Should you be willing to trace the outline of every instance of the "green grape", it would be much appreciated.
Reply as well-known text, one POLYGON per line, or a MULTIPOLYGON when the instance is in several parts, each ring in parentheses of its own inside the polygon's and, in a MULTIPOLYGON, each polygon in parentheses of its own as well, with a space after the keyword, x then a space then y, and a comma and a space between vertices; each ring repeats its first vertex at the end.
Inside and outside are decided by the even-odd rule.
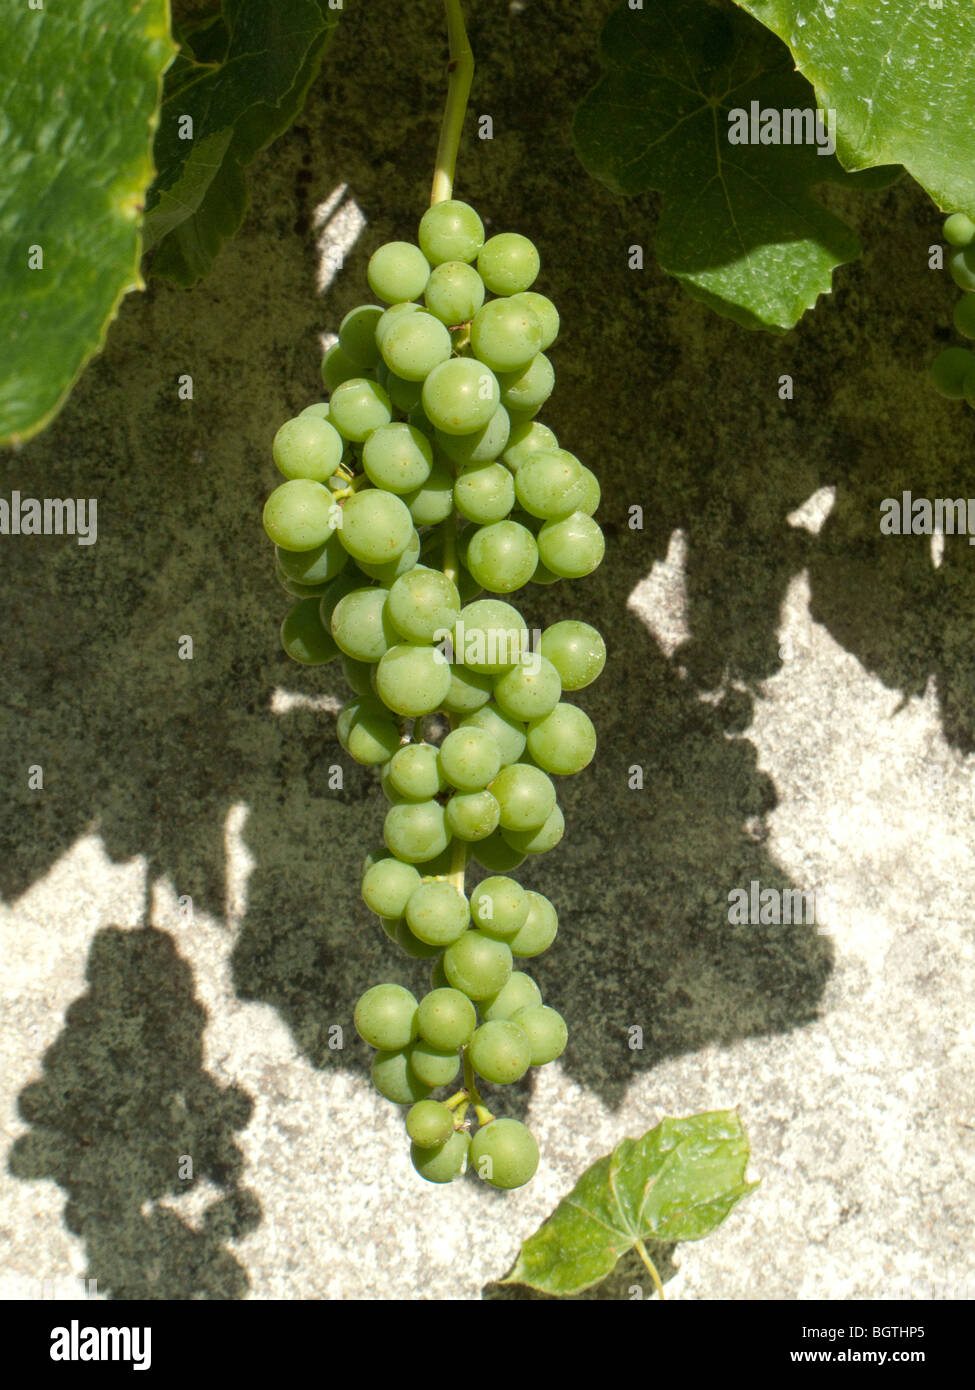
POLYGON ((454 1122, 452 1112, 441 1102, 430 1100, 422 1100, 413 1105, 407 1114, 405 1123, 408 1135, 418 1148, 425 1150, 443 1145, 454 1132, 454 1122))
POLYGON ((354 590, 340 598, 331 615, 331 633, 341 651, 356 661, 376 663, 397 640, 397 634, 386 616, 387 589, 382 588, 363 588, 354 590))
POLYGON ((482 840, 497 829, 500 818, 500 807, 490 791, 484 790, 470 793, 458 792, 450 798, 445 807, 446 822, 454 836, 467 842, 482 840))
POLYGON ((418 526, 436 525, 447 518, 453 510, 453 474, 443 461, 435 456, 434 463, 429 476, 422 486, 415 491, 405 495, 403 499, 410 511, 414 523, 418 526))
POLYGON ((386 983, 369 988, 359 999, 354 1010, 354 1025, 361 1038, 374 1048, 390 1051, 404 1048, 418 1036, 418 1004, 412 993, 401 985, 386 983))
POLYGON ((449 331, 434 315, 421 311, 415 314, 401 316, 383 332, 381 347, 383 359, 392 372, 407 381, 424 381, 437 364, 445 363, 451 357, 452 345, 449 331))
POLYGON ((550 773, 569 775, 579 772, 588 765, 594 755, 596 747, 596 734, 592 722, 583 710, 572 704, 561 702, 549 714, 530 723, 527 736, 528 752, 540 768, 550 773))
POLYGON ((481 430, 491 419, 502 401, 498 380, 490 369, 475 359, 458 357, 445 361, 434 367, 424 381, 422 396, 422 407, 427 417, 436 429, 452 435, 465 435, 481 430))
POLYGON ((418 562, 421 544, 418 532, 413 529, 406 547, 397 558, 383 564, 372 564, 360 559, 357 563, 365 575, 379 581, 382 586, 387 589, 398 579, 414 568, 418 562))
POLYGON ((514 970, 507 983, 495 996, 481 1002, 481 1014, 486 1022, 510 1019, 520 1010, 540 1006, 542 1002, 542 995, 536 983, 526 973, 514 970))
POLYGON ((344 446, 342 437, 327 420, 320 417, 302 414, 284 423, 278 430, 274 438, 272 450, 275 465, 284 477, 290 479, 306 478, 324 483, 341 463, 344 446))
POLYGON ((363 442, 372 430, 390 422, 392 415, 391 403, 387 394, 377 382, 360 376, 347 379, 332 393, 329 421, 344 438, 353 442, 363 442))
POLYGON ((417 1020, 420 1036, 433 1046, 444 1050, 461 1047, 468 1043, 473 1034, 476 1024, 476 1012, 469 998, 461 991, 448 986, 439 986, 424 996, 419 1005, 417 1020))
POLYGON ((376 488, 399 494, 409 493, 420 487, 429 477, 433 464, 433 448, 423 433, 407 424, 394 422, 373 430, 363 446, 362 459, 364 471, 376 488))
POLYGON ((554 388, 554 369, 544 353, 538 353, 524 369, 498 374, 501 404, 510 412, 522 412, 533 416, 550 397, 554 388))
POLYGON ((571 453, 561 449, 552 451, 538 451, 518 470, 515 487, 518 502, 530 514, 543 520, 562 519, 572 514, 584 499, 586 491, 582 465, 571 453))
POLYGON ((332 616, 339 601, 349 593, 361 588, 364 582, 362 575, 354 564, 347 563, 335 579, 329 583, 320 600, 320 615, 323 625, 331 629, 332 616))
POLYGON ((270 539, 283 550, 300 552, 316 549, 326 543, 335 529, 337 510, 330 491, 320 483, 309 479, 298 478, 288 481, 278 486, 268 498, 263 511, 263 526, 270 539))
POLYGON ((471 346, 476 357, 497 373, 522 372, 540 351, 542 334, 541 326, 531 309, 507 299, 496 299, 485 304, 477 313, 471 326, 471 346))
POLYGON ((428 1096, 432 1088, 419 1080, 410 1067, 410 1049, 392 1051, 383 1049, 376 1053, 371 1066, 371 1077, 373 1084, 383 1097, 398 1104, 409 1105, 428 1096))
POLYGON ((298 583, 309 585, 316 585, 328 582, 337 577, 345 567, 349 557, 342 547, 337 534, 333 533, 323 544, 311 550, 296 552, 276 547, 276 561, 284 576, 298 583))
POLYGON ((975 367, 966 374, 963 383, 963 396, 969 406, 975 407, 975 367))
POLYGON ((421 306, 411 302, 402 302, 394 304, 385 311, 378 323, 375 331, 376 341, 381 350, 383 340, 387 331, 391 328, 405 316, 421 312, 421 306))
POLYGON ((346 499, 342 505, 340 535, 342 545, 354 559, 373 564, 382 564, 397 559, 410 543, 414 529, 412 517, 406 504, 401 498, 379 489, 363 489, 346 499))
POLYGON ((323 419, 327 419, 329 412, 329 406, 327 402, 323 401, 316 401, 299 412, 299 417, 317 417, 323 419))
POLYGON ((506 410, 499 406, 487 424, 479 430, 466 435, 452 435, 436 431, 437 444, 452 462, 462 466, 492 462, 499 458, 506 445, 510 430, 510 420, 506 410))
POLYGON ((483 244, 477 258, 477 269, 488 290, 495 294, 505 296, 514 295, 528 290, 537 277, 540 267, 540 259, 537 249, 527 237, 516 233, 502 233, 492 237, 483 244))
POLYGON ((447 948, 443 957, 445 974, 452 987, 460 990, 474 1001, 497 994, 511 975, 511 950, 506 943, 488 937, 478 930, 470 929, 447 948))
POLYGON ((388 770, 390 780, 396 790, 405 798, 416 801, 429 800, 436 797, 445 785, 439 766, 439 750, 432 744, 414 742, 402 746, 391 759, 388 770))
POLYGON ((422 382, 404 380, 386 368, 386 376, 385 387, 392 403, 396 408, 404 413, 409 414, 420 406, 422 387, 422 382))
POLYGON ((431 642, 437 640, 438 636, 451 633, 460 613, 460 598, 455 583, 440 571, 418 565, 391 586, 387 602, 387 615, 395 629, 412 642, 431 642))
POLYGON ((582 471, 583 479, 583 497, 579 504, 578 510, 591 517, 596 513, 601 501, 601 489, 595 474, 583 465, 582 471))
POLYGON ((948 258, 949 271, 956 284, 963 290, 967 292, 975 291, 975 247, 970 245, 965 247, 954 250, 948 258))
POLYGON ((329 392, 333 392, 345 382, 361 375, 361 368, 348 357, 338 342, 326 351, 321 366, 321 373, 324 385, 329 392))
POLYGON ((434 880, 421 884, 414 892, 407 905, 406 920, 413 933, 422 941, 430 945, 447 946, 460 937, 467 928, 470 920, 470 912, 467 900, 452 883, 434 880))
POLYGON ((515 937, 510 940, 510 948, 513 955, 522 958, 530 958, 540 955, 551 946, 557 934, 558 922, 556 910, 550 900, 540 894, 529 891, 529 911, 525 922, 515 937))
POLYGON ((393 805, 386 814, 383 831, 384 841, 392 854, 409 863, 422 863, 432 859, 445 849, 450 839, 450 833, 445 823, 443 807, 437 801, 393 805))
POLYGON ((481 1178, 496 1188, 508 1190, 523 1186, 531 1179, 537 1169, 539 1158, 538 1146, 530 1130, 519 1121, 502 1117, 480 1127, 470 1145, 469 1164, 481 1178))
POLYGON ((493 693, 498 706, 502 712, 519 721, 528 721, 542 717, 550 712, 559 701, 562 691, 562 683, 559 672, 553 663, 543 656, 539 656, 536 664, 518 664, 496 680, 493 693))
POLYGON ((399 745, 399 733, 398 728, 380 702, 373 697, 359 697, 344 707, 339 716, 336 727, 340 744, 357 761, 365 765, 375 765, 388 761, 399 745))
POLYGON ((374 696, 375 692, 371 679, 371 675, 374 670, 374 664, 367 662, 359 661, 343 654, 340 659, 344 678, 347 683, 356 694, 364 696, 374 696))
POLYGON ((509 593, 521 587, 530 580, 538 562, 539 554, 535 539, 527 528, 509 519, 478 528, 471 540, 467 552, 467 566, 474 577, 485 589, 495 593, 509 593))
POLYGON ((525 726, 491 705, 486 705, 461 719, 459 728, 477 727, 485 730, 493 736, 501 755, 502 767, 515 763, 521 757, 526 745, 526 731, 525 726))
POLYGON ((487 935, 500 940, 509 940, 516 936, 527 920, 530 906, 529 894, 519 883, 508 877, 495 875, 485 879, 475 888, 470 899, 470 913, 476 927, 487 935))
POLYGON ((961 399, 964 394, 963 385, 965 378, 975 365, 975 355, 967 348, 948 348, 941 352, 934 360, 929 368, 929 377, 936 390, 942 395, 950 399, 961 399))
POLYGON ((469 726, 456 728, 445 737, 440 748, 440 768, 447 782, 461 792, 471 792, 483 790, 498 774, 501 764, 501 752, 492 734, 483 728, 469 726))
POLYGON ((542 826, 535 829, 515 830, 502 828, 502 834, 512 847, 527 855, 545 853, 556 847, 563 837, 565 827, 564 816, 561 808, 556 805, 542 826))
POLYGON ((439 708, 450 684, 450 667, 443 653, 436 648, 408 643, 399 643, 388 650, 379 661, 376 676, 377 693, 387 706, 399 715, 416 718, 430 713, 439 708))
POLYGON ((462 608, 454 630, 454 659, 470 669, 488 675, 501 675, 521 660, 529 645, 527 625, 521 614, 512 606, 500 599, 476 600, 462 608))
POLYGON ((418 870, 411 864, 404 863, 391 856, 377 861, 368 868, 363 877, 361 888, 362 898, 370 910, 383 917, 399 919, 404 915, 410 896, 422 884, 418 870))
POLYGON ((381 768, 380 775, 381 788, 386 799, 390 804, 397 805, 406 802, 430 798, 410 798, 399 792, 391 782, 389 776, 389 761, 381 768))
POLYGON ((528 308, 534 315, 540 326, 542 335, 539 349, 544 352, 556 341, 560 326, 560 317, 555 304, 545 296, 533 291, 527 291, 514 294, 508 302, 528 308))
POLYGON ((419 1040, 411 1046, 410 1057, 410 1066, 419 1080, 432 1088, 450 1085, 460 1070, 460 1058, 457 1049, 442 1050, 434 1047, 423 1040, 419 1040))
POLYGON ((563 578, 580 578, 592 573, 599 566, 605 551, 605 541, 599 525, 585 513, 577 511, 563 520, 548 521, 542 526, 537 539, 538 555, 544 565, 552 572, 563 578))
POLYGON ((975 240, 975 223, 966 215, 962 213, 953 213, 947 217, 943 227, 943 234, 947 242, 956 247, 965 247, 975 240))
POLYGON ((577 620, 563 620, 552 625, 543 632, 540 643, 540 652, 557 670, 564 690, 573 691, 587 687, 598 678, 605 666, 606 650, 603 638, 593 626, 577 620))
POLYGON ((507 444, 502 455, 503 461, 513 473, 517 474, 522 465, 536 453, 543 450, 549 451, 558 450, 557 437, 549 428, 530 418, 517 424, 512 424, 507 444))
POLYGON ((376 328, 384 311, 377 305, 360 305, 347 313, 340 324, 339 333, 339 343, 347 358, 361 368, 368 369, 376 367, 380 360, 380 355, 376 340, 376 328))
POLYGON ((395 939, 397 944, 404 953, 414 959, 429 959, 438 955, 443 947, 424 942, 412 932, 405 920, 401 920, 397 924, 395 939))
POLYGON ((494 1084, 504 1085, 516 1082, 527 1072, 531 1064, 531 1046, 527 1036, 516 1023, 506 1020, 499 1019, 483 1023, 475 1032, 471 1041, 469 1052, 471 1062, 476 1072, 486 1080, 494 1084))
POLYGON ((394 241, 382 245, 371 257, 367 267, 367 280, 372 291, 378 298, 389 304, 414 300, 423 294, 430 276, 430 266, 421 250, 410 242, 394 241))
POLYGON ((521 1028, 526 1035, 530 1045, 532 1066, 544 1065, 558 1058, 564 1051, 567 1042, 568 1032, 565 1021, 557 1011, 547 1006, 539 1004, 520 1008, 512 1016, 512 1021, 521 1028))
POLYGON ((428 310, 449 327, 454 327, 471 321, 483 303, 485 292, 484 284, 474 268, 468 264, 458 261, 447 261, 438 265, 431 274, 425 290, 424 297, 428 310))
POLYGON ((424 213, 419 225, 418 238, 421 250, 432 266, 436 267, 448 261, 473 262, 484 245, 484 229, 482 221, 473 207, 459 200, 449 199, 435 204, 424 213))
POLYGON ((401 923, 401 919, 393 917, 386 917, 384 916, 379 919, 382 928, 387 937, 395 943, 397 939, 397 929, 401 923))
POLYGON ((451 683, 442 705, 443 709, 450 713, 463 716, 474 712, 489 703, 492 693, 492 677, 455 664, 451 668, 451 683))
POLYGON ((338 656, 339 650, 331 635, 322 625, 319 615, 320 600, 316 597, 310 597, 301 600, 290 609, 281 626, 281 638, 283 647, 288 656, 300 663, 312 665, 324 664, 338 656))
POLYGON ((293 598, 302 599, 321 596, 328 587, 327 581, 317 584, 303 584, 288 577, 283 571, 280 563, 276 557, 275 562, 276 576, 283 589, 293 598))
POLYGON ((481 524, 489 524, 503 520, 511 510, 515 500, 514 480, 509 470, 499 463, 482 463, 463 468, 454 485, 454 502, 459 513, 468 520, 481 524))
POLYGON ((450 1136, 444 1144, 436 1148, 424 1148, 414 1142, 411 1146, 411 1162, 418 1175, 431 1183, 449 1183, 461 1175, 464 1170, 471 1142, 470 1135, 461 1129, 450 1136))
POLYGON ((959 333, 968 338, 975 338, 975 295, 965 294, 956 302, 953 313, 954 326, 959 333))
POLYGON ((499 830, 474 844, 471 851, 473 858, 484 868, 493 873, 506 873, 519 866, 527 857, 510 846, 499 830))
POLYGON ((522 763, 513 763, 503 768, 488 787, 499 803, 501 809, 500 826, 502 830, 536 830, 543 826, 555 808, 556 798, 555 786, 541 768, 522 763))

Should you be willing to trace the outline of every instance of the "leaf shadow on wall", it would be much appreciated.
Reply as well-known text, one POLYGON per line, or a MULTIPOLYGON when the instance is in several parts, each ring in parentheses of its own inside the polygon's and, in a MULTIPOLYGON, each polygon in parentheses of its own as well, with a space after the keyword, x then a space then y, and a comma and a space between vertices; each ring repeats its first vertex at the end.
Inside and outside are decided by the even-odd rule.
POLYGON ((166 933, 152 928, 125 930, 112 927, 97 932, 85 969, 89 989, 68 1008, 62 1032, 43 1057, 43 1077, 24 1088, 19 1099, 19 1114, 31 1127, 12 1147, 9 1164, 12 1175, 26 1180, 51 1179, 65 1190, 65 1225, 85 1243, 89 1279, 97 1281, 98 1292, 116 1300, 240 1299, 247 1294, 248 1276, 227 1244, 257 1227, 261 1210, 254 1195, 240 1185, 243 1162, 234 1134, 246 1125, 252 1109, 250 1098, 238 1087, 221 1088, 203 1068, 202 1037, 207 1015, 194 994, 192 973, 166 933), (193 1224, 167 1203, 184 1197, 204 1181, 220 1190, 193 1224))

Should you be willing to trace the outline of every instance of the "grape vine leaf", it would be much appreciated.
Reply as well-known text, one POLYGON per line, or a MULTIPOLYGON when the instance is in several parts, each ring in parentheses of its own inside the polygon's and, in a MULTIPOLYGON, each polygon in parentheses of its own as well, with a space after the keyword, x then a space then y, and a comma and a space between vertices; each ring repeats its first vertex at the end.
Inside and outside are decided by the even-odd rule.
POLYGON ((147 187, 152 179, 151 142, 161 97, 163 72, 174 56, 166 0, 138 0, 120 7, 116 0, 74 0, 70 8, 14 6, 6 17, 0 61, 0 89, 4 93, 0 132, 4 155, 0 184, 0 226, 3 242, 3 272, 0 276, 0 337, 4 366, 0 388, 0 443, 14 444, 31 438, 53 419, 89 359, 100 349, 124 295, 142 286, 140 217, 147 187))
POLYGON ((969 0, 887 0, 880 6, 836 0, 831 4, 812 5, 806 0, 735 0, 790 47, 797 67, 814 85, 820 106, 836 111, 837 153, 844 166, 853 170, 894 162, 903 165, 942 208, 975 215, 975 129, 971 120, 975 104, 975 8, 969 0))
POLYGON ((626 1139, 583 1173, 572 1190, 535 1234, 525 1241, 512 1271, 500 1283, 526 1285, 551 1294, 570 1295, 589 1288, 609 1275, 622 1255, 642 1241, 674 1242, 701 1239, 720 1225, 736 1204, 759 1184, 744 1179, 751 1152, 739 1117, 735 1111, 714 1111, 683 1118, 666 1118, 638 1140, 626 1139))
MULTIPOLYGON (((654 188, 664 195, 654 246, 660 266, 681 281, 690 294, 746 327, 781 332, 792 327, 821 294, 830 292, 833 269, 859 255, 862 248, 854 233, 810 194, 813 187, 826 181, 857 184, 832 155, 821 154, 815 144, 731 144, 728 112, 742 109, 815 110, 813 88, 796 72, 787 46, 739 10, 722 11, 698 0, 668 0, 668 4, 637 11, 624 6, 610 14, 599 47, 606 72, 579 105, 574 122, 575 149, 586 169, 616 192, 632 196, 654 188)), ((859 179, 859 187, 891 181, 887 169, 881 178, 859 179)))
POLYGON ((301 109, 340 14, 327 0, 290 0, 288 5, 269 5, 266 0, 223 0, 221 15, 180 31, 181 52, 168 78, 155 145, 158 174, 149 197, 146 224, 146 247, 153 250, 150 273, 189 287, 206 274, 224 242, 238 230, 246 209, 245 165, 289 127, 301 109))

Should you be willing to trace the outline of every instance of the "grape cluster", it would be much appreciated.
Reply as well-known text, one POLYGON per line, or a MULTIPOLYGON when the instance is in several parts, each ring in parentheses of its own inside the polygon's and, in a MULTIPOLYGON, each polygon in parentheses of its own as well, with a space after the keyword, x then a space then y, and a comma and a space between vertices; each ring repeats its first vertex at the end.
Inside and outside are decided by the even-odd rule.
MULTIPOLYGON (((965 293, 956 304, 953 314, 954 327, 964 337, 975 340, 975 223, 964 213, 952 213, 945 221, 943 231, 945 239, 952 248, 948 261, 949 271, 954 281, 965 293)), ((929 367, 931 382, 939 392, 950 399, 965 399, 969 406, 975 408, 975 354, 968 348, 952 347, 942 351, 929 367)))
POLYGON ((318 665, 338 658, 353 697, 338 716, 338 740, 355 761, 379 767, 387 802, 383 844, 365 859, 361 896, 406 955, 432 963, 431 990, 419 1000, 400 984, 377 984, 357 1001, 354 1025, 373 1048, 372 1080, 383 1097, 410 1107, 406 1119, 414 1168, 430 1182, 449 1182, 470 1166, 496 1188, 520 1187, 535 1173, 539 1149, 526 1125, 490 1113, 477 1083, 508 1084, 563 1053, 566 1024, 514 960, 536 957, 553 942, 558 926, 554 905, 508 876, 524 859, 558 845, 565 827, 553 778, 580 772, 595 755, 596 733, 585 711, 562 697, 595 681, 607 657, 600 633, 583 621, 563 620, 534 635, 507 596, 526 585, 589 575, 603 559, 604 537, 593 519, 601 495, 596 477, 535 418, 553 389, 554 373, 546 353, 560 330, 557 309, 532 288, 540 268, 538 251, 526 237, 508 232, 486 239, 480 216, 464 202, 449 199, 426 210, 415 244, 397 241, 379 247, 368 264, 368 283, 377 301, 348 312, 321 366, 329 401, 315 403, 280 427, 272 445, 275 464, 285 478, 265 503, 264 526, 275 546, 278 577, 296 601, 282 623, 283 648, 296 661, 318 665), (489 874, 468 894, 464 879, 469 858, 489 874), (462 1073, 462 1086, 447 1100, 431 1098, 462 1073))

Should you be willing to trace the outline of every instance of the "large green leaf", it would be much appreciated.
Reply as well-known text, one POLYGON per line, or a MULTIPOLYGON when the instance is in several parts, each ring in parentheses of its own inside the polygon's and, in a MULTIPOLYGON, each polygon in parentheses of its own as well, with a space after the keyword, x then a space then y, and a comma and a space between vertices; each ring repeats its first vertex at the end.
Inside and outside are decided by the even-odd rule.
POLYGON ((975 214, 975 9, 972 0, 890 0, 834 0, 829 4, 811 4, 806 0, 736 0, 789 46, 799 69, 813 82, 820 105, 837 112, 837 152, 844 166, 854 170, 894 162, 904 165, 942 208, 975 214))
POLYGON ((699 1239, 710 1233, 757 1184, 745 1182, 750 1147, 736 1112, 709 1112, 685 1118, 667 1118, 638 1140, 624 1139, 613 1152, 590 1167, 539 1230, 524 1243, 513 1270, 501 1283, 521 1283, 552 1294, 574 1294, 599 1282, 611 1272, 621 1255, 643 1241, 674 1242, 699 1239))
POLYGON ((289 0, 286 5, 260 0, 224 0, 221 17, 184 32, 180 57, 169 75, 155 147, 158 176, 150 194, 146 224, 146 249, 155 248, 150 272, 188 286, 205 275, 221 246, 240 226, 246 207, 245 165, 290 125, 301 108, 339 14, 326 0, 289 0))
POLYGON ((173 57, 167 0, 80 0, 33 9, 22 0, 5 7, 3 41, 0 47, 0 267, 0 342, 4 367, 0 381, 0 443, 25 441, 47 424, 60 407, 88 359, 100 348, 123 295, 140 286, 140 214, 153 171, 149 148, 160 101, 162 73, 173 57), (39 247, 43 268, 30 268, 31 250, 39 247))
POLYGON ((617 192, 630 195, 656 188, 664 194, 654 247, 661 266, 683 282, 690 293, 747 327, 781 331, 792 327, 821 294, 830 291, 833 268, 861 253, 857 237, 811 195, 812 187, 827 180, 850 181, 838 161, 810 144, 731 144, 728 113, 736 108, 815 109, 814 91, 795 71, 788 48, 740 11, 717 10, 703 0, 669 0, 639 12, 624 6, 611 15, 600 39, 605 74, 579 106, 573 128, 577 151, 587 170, 617 192))

